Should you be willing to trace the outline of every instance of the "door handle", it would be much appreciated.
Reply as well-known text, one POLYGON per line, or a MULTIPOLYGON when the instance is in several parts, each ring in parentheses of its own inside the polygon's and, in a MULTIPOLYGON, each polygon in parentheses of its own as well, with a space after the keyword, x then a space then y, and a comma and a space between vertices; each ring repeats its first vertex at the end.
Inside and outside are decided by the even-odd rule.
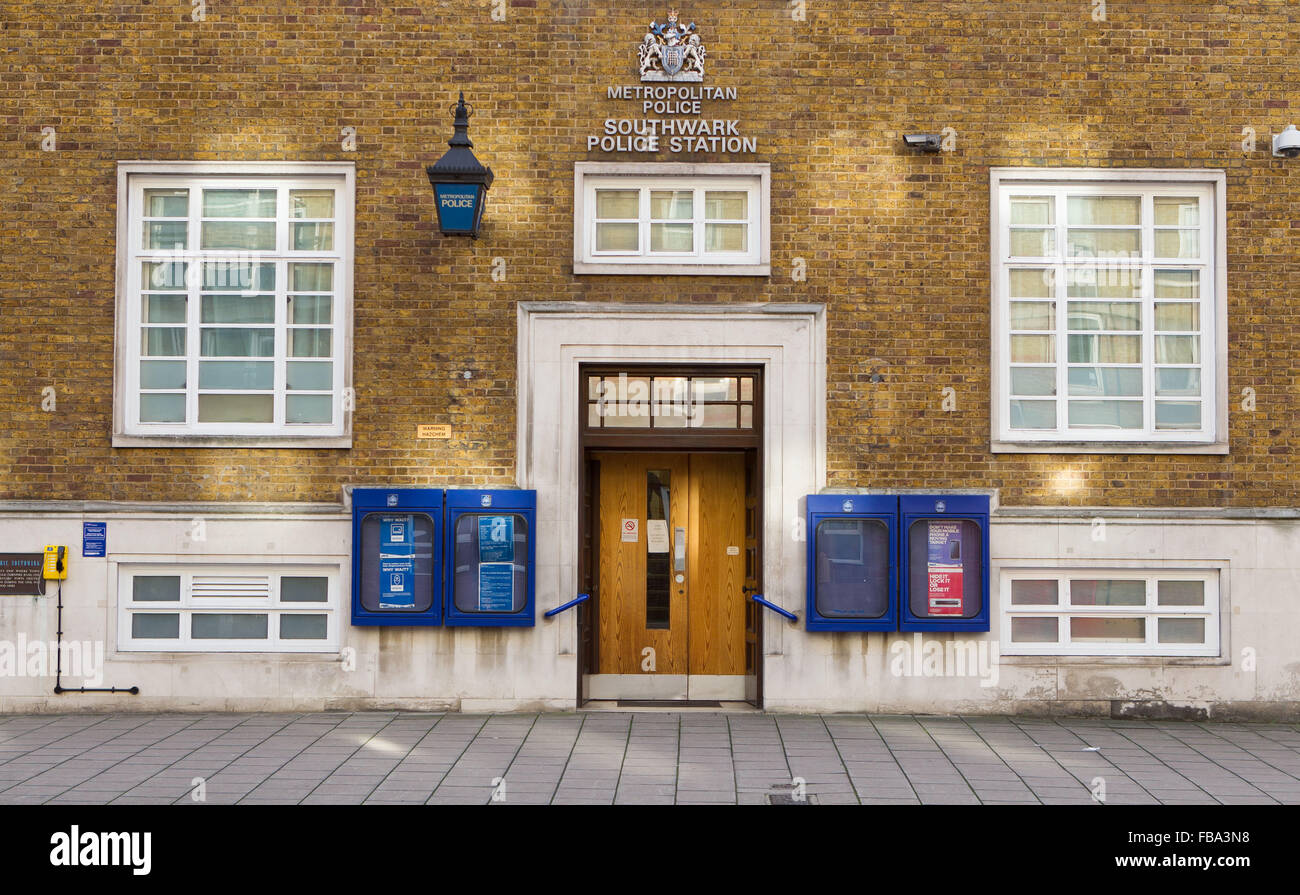
POLYGON ((742 586, 741 590, 743 594, 750 594, 759 592, 759 588, 756 587, 742 586))

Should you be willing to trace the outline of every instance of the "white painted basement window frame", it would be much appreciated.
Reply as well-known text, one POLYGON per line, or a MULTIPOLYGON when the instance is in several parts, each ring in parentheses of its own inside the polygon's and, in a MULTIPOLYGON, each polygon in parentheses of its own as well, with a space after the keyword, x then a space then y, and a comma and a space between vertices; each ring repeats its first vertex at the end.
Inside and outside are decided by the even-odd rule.
MULTIPOLYGON (((113 443, 115 447, 351 447, 351 403, 352 288, 354 241, 355 166, 349 162, 122 162, 118 164, 117 295, 113 443), (224 296, 230 312, 224 336, 216 313, 220 292, 233 292, 250 299, 257 287, 237 274, 258 264, 274 272, 274 287, 256 291, 273 297, 271 320, 249 319, 224 296), (205 216, 203 190, 274 190, 274 213, 232 218, 205 216), (270 421, 199 421, 200 392, 213 404, 232 395, 258 394, 272 399, 270 421), (213 223, 263 229, 274 236, 274 249, 202 248, 203 229, 213 223), (274 338, 270 356, 236 353, 223 359, 201 354, 208 338, 223 351, 262 330, 274 338), (159 319, 174 326, 148 327, 143 312, 146 292, 167 299, 167 292, 186 295, 183 323, 167 306, 159 319), (141 399, 148 391, 158 407, 178 397, 185 403, 181 419, 162 421, 143 419, 141 399), (184 330, 184 352, 145 356, 146 331, 164 336, 155 351, 178 347, 167 329, 184 330), (187 190, 186 217, 159 217, 148 212, 173 213, 162 196, 169 190, 187 190), (273 371, 269 382, 228 379, 256 362, 273 371), (144 290, 143 270, 149 268, 176 280, 185 271, 184 287, 165 282, 144 290), (333 191, 332 217, 318 217, 323 205, 300 191, 333 191), (321 246, 295 247, 295 238, 330 231, 333 237, 321 246), (328 293, 319 282, 309 282, 313 264, 329 266, 328 293), (150 365, 157 389, 145 389, 143 361, 150 365), (156 228, 162 238, 154 245, 146 245, 145 227, 156 228), (147 190, 161 190, 151 208, 144 207, 147 190), (321 295, 327 295, 331 313, 326 321, 321 295), (204 293, 214 306, 205 319, 204 293), (328 360, 322 353, 320 333, 328 345, 328 360), (183 386, 173 374, 183 368, 183 386), (328 400, 329 421, 320 409, 328 400), (183 232, 186 242, 172 241, 183 232), (324 381, 317 373, 329 369, 324 381)), ((263 350, 250 345, 240 351, 263 350)))
MULTIPOLYGON (((1195 169, 995 169, 991 171, 992 370, 993 384, 991 445, 993 452, 1227 454, 1226 178, 1223 171, 1195 169), (1076 283, 1092 274, 1112 278, 1102 285, 1114 285, 1131 272, 1141 277, 1132 304, 1141 307, 1139 329, 1110 331, 1120 337, 1135 335, 1140 339, 1140 359, 1127 366, 1106 367, 1103 359, 1070 367, 1070 301, 1098 303, 1123 299, 1067 295, 1072 278, 1076 283), (1071 425, 1071 368, 1079 378, 1113 376, 1112 391, 1122 375, 1140 377, 1140 392, 1132 404, 1141 408, 1141 427, 1130 428, 1071 425), (1039 364, 1042 370, 1054 370, 1054 395, 1041 395, 1042 400, 1056 403, 1055 427, 1014 427, 1016 404, 1043 387, 1024 388, 1033 363, 1017 364, 1021 389, 1013 395, 1012 337, 1037 338, 1049 335, 1056 356, 1039 364), (1012 222, 1012 199, 1046 198, 1054 216, 1043 228, 1055 243, 1037 255, 1013 255, 1012 235, 1032 228, 1012 222), (1140 226, 1070 224, 1071 198, 1139 198, 1140 226), (1155 202, 1176 197, 1198 198, 1199 222, 1181 234, 1185 245, 1195 246, 1194 257, 1156 256, 1156 235, 1166 246, 1178 227, 1155 221, 1155 202), (1126 230, 1139 235, 1140 250, 1132 255, 1070 256, 1069 230, 1126 230), (1156 308, 1170 321, 1173 303, 1180 302, 1199 311, 1199 333, 1192 344, 1200 356, 1186 363, 1172 352, 1190 347, 1163 322, 1157 332, 1156 308), (1012 332, 1012 300, 1023 312, 1035 299, 1055 301, 1051 327, 1022 323, 1012 332), (1201 403, 1199 427, 1171 428, 1156 425, 1156 402, 1164 413, 1184 411, 1189 403, 1201 403), (1198 297, 1172 299, 1167 271, 1199 277, 1198 297), (1012 272, 1045 271, 1043 291, 1031 297, 1022 289, 1028 274, 1022 272, 1017 290, 1026 300, 1011 298, 1012 272), (1156 394, 1157 377, 1176 391, 1180 375, 1190 381, 1199 372, 1199 395, 1156 394), (1160 274, 1164 296, 1156 296, 1157 270, 1160 274), (1157 347, 1170 352, 1162 362, 1157 347)), ((1079 411, 1086 412, 1088 384, 1079 380, 1073 398, 1079 411)), ((1095 347, 1099 352, 1106 335, 1080 328, 1074 336, 1097 336, 1095 347)), ((1123 337, 1107 342, 1120 347, 1123 337)))
POLYGON ((1001 655, 1157 657, 1216 657, 1220 655, 1220 595, 1218 570, 1127 569, 1078 567, 1067 570, 1014 569, 1002 571, 1000 590, 1001 621, 1000 648, 1001 655), (1143 641, 1122 642, 1121 638, 1087 638, 1083 626, 1117 625, 1122 628, 1141 618, 1143 641), (1142 597, 1141 605, 1099 605, 1087 601, 1097 599, 1097 583, 1113 583, 1142 597), (1174 642, 1175 628, 1201 622, 1204 639, 1195 643, 1174 642), (1048 621, 1055 621, 1055 640, 1026 640, 1036 627, 1050 627, 1048 621), (1192 603, 1198 590, 1202 597, 1200 605, 1192 603))
POLYGON ((770 164, 613 163, 583 162, 575 163, 574 274, 768 276, 770 272, 770 164), (601 251, 597 244, 597 190, 637 191, 638 214, 609 219, 606 224, 638 225, 637 248, 601 251), (688 191, 693 195, 688 218, 652 218, 652 191, 688 191), (655 251, 652 239, 654 227, 690 223, 694 232, 691 251, 655 251), (747 198, 744 216, 708 217, 707 192, 744 192, 747 198), (743 224, 746 239, 744 251, 708 251, 706 237, 710 227, 720 225, 738 233, 743 224))
MULTIPOLYGON (((339 643, 341 570, 338 564, 304 564, 258 565, 238 563, 195 564, 159 563, 151 564, 123 564, 118 567, 118 644, 120 651, 177 652, 233 652, 324 653, 337 652, 339 643), (266 637, 195 637, 195 618, 203 616, 241 617, 257 627, 264 616, 266 637), (158 625, 175 623, 176 637, 135 636, 137 617, 154 616, 158 625), (325 616, 325 635, 323 639, 282 636, 282 632, 292 633, 292 627, 318 623, 301 618, 325 616), (325 601, 293 599, 293 594, 315 596, 316 585, 286 584, 287 579, 324 579, 325 601), (137 592, 136 579, 157 579, 151 583, 142 581, 137 592), (174 592, 177 599, 156 599, 174 592), (299 617, 299 621, 281 622, 288 617, 299 617), (138 599, 151 593, 155 599, 138 599)), ((199 618, 200 626, 215 624, 214 620, 199 618)))

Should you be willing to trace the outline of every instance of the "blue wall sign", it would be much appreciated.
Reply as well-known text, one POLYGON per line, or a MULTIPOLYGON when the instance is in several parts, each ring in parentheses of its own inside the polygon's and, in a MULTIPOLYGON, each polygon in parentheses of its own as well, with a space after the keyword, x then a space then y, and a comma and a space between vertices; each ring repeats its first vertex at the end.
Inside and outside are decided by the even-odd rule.
POLYGON ((478 610, 486 612, 510 612, 514 607, 513 583, 514 567, 512 562, 488 562, 479 564, 478 610))
POLYGON ((106 522, 83 522, 83 534, 82 557, 106 557, 106 522))

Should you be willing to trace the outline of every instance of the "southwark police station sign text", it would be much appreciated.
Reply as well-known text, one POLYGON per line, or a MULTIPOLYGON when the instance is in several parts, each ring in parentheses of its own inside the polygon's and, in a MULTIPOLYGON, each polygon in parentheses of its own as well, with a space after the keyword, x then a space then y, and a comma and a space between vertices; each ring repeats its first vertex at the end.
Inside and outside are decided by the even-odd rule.
MULTIPOLYGON (((724 119, 647 117, 643 118, 609 118, 604 121, 603 133, 587 136, 587 149, 608 152, 686 152, 753 153, 757 151, 756 139, 739 134, 738 120, 724 119)), ((701 116, 703 100, 736 100, 736 87, 719 88, 696 85, 669 85, 612 86, 608 88, 607 98, 641 102, 641 115, 670 116, 701 116)))

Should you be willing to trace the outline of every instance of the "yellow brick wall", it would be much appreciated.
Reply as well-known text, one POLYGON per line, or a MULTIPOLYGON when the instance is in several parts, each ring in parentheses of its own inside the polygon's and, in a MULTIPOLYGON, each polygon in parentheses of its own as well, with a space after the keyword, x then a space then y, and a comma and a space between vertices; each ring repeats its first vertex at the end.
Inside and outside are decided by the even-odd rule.
POLYGON ((606 99, 607 86, 637 83, 635 46, 665 3, 551 0, 461 0, 394 7, 376 2, 258 3, 207 0, 202 22, 189 1, 146 3, 0 4, 0 120, 0 499, 337 500, 342 483, 505 484, 514 480, 515 304, 522 300, 826 303, 829 309, 829 482, 836 487, 1001 487, 1005 504, 1248 506, 1296 505, 1300 350, 1295 294, 1300 283, 1300 163, 1271 159, 1268 135, 1300 117, 1293 56, 1300 33, 1300 5, 1288 2, 1111 2, 1098 22, 1092 0, 843 2, 806 0, 804 21, 786 0, 680 3, 682 19, 697 22, 709 55, 706 85, 738 88, 737 102, 704 102, 705 117, 735 118, 760 144, 756 156, 684 155, 691 161, 764 161, 772 163, 771 279, 575 276, 571 273, 574 162, 652 157, 587 153, 584 139, 608 117, 634 117, 632 103, 606 99), (354 381, 357 397, 352 450, 112 449, 111 440, 117 159, 346 160, 357 163, 354 381), (989 166, 1214 167, 1227 170, 1231 449, 1230 456, 992 455, 989 450, 989 166), (478 109, 470 130, 479 157, 497 173, 479 241, 440 238, 424 167, 443 153, 458 88, 478 109), (903 149, 902 132, 954 127, 958 150, 933 158, 903 149), (451 440, 417 440, 420 423, 450 423, 451 440), (1242 128, 1257 130, 1259 150, 1243 153, 1242 128), (40 151, 44 127, 56 128, 57 151, 40 151), (957 411, 939 410, 946 386, 956 388, 957 411), (1255 412, 1238 409, 1245 387, 1258 393, 1255 412), (41 410, 43 387, 55 388, 57 411, 41 410), (343 151, 340 131, 356 128, 356 152, 343 151), (791 279, 795 258, 807 259, 806 281, 791 279), (505 258, 505 281, 491 279, 493 258, 505 258))

